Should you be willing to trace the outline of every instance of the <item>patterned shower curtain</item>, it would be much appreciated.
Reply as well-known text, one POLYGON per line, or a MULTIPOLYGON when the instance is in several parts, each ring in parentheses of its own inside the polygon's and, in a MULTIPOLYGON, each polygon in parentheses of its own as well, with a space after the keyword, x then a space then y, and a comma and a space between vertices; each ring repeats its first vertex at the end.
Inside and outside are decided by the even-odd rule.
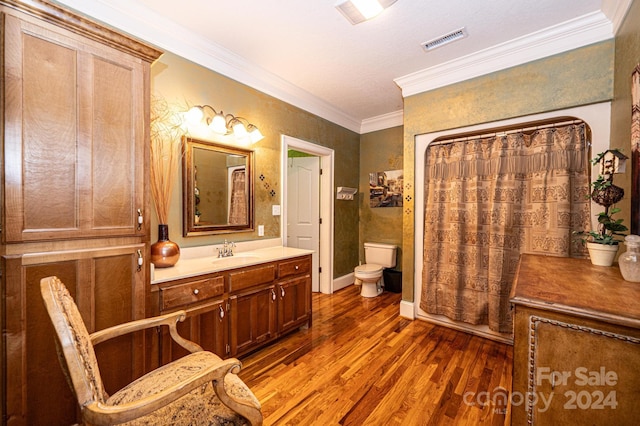
POLYGON ((245 169, 240 169, 232 172, 231 179, 231 193, 229 211, 229 224, 247 224, 247 201, 245 179, 245 169))
POLYGON ((476 325, 488 325, 491 330, 503 333, 512 333, 512 319, 509 297, 520 254, 529 253, 567 257, 585 257, 585 250, 572 236, 572 230, 583 230, 590 227, 589 176, 589 153, 584 123, 542 129, 529 133, 514 133, 498 136, 434 144, 427 148, 425 167, 425 222, 421 310, 476 325))

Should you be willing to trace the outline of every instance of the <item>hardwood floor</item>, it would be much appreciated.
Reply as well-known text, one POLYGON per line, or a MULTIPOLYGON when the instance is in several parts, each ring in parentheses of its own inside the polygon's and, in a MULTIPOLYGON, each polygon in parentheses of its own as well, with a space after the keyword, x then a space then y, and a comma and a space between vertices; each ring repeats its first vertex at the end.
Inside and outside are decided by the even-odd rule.
POLYGON ((506 425, 510 424, 510 406, 499 402, 509 398, 511 387, 513 350, 511 346, 418 320, 410 321, 399 317, 400 294, 386 293, 372 300, 360 297, 356 286, 350 286, 332 295, 313 294, 313 326, 294 333, 268 347, 242 358, 243 366, 240 376, 253 391, 261 402, 266 425, 475 425, 479 424, 506 425))

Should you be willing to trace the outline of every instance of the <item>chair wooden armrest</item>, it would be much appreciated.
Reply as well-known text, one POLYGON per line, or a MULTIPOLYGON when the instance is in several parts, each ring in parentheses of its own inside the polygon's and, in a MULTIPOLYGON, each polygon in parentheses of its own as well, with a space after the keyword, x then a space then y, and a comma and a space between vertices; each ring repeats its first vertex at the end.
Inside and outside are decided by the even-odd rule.
MULTIPOLYGON (((234 398, 227 393, 224 387, 224 379, 227 374, 237 374, 241 367, 241 363, 235 358, 224 360, 217 359, 212 364, 177 383, 171 383, 164 389, 150 396, 141 398, 135 401, 117 405, 113 405, 97 402, 92 402, 84 407, 84 417, 89 423, 97 425, 109 425, 126 422, 151 413, 167 405, 197 388, 210 382, 214 384, 214 390, 221 402, 244 417, 253 425, 262 425, 262 415, 259 409, 252 405, 234 398)), ((145 387, 144 376, 137 382, 140 387, 145 387)))
POLYGON ((191 352, 201 351, 204 349, 193 342, 183 338, 178 334, 176 325, 178 321, 182 322, 186 317, 186 313, 183 309, 175 312, 163 315, 134 321, 110 327, 90 334, 91 344, 96 345, 110 339, 126 334, 158 326, 168 326, 172 339, 185 349, 191 352))

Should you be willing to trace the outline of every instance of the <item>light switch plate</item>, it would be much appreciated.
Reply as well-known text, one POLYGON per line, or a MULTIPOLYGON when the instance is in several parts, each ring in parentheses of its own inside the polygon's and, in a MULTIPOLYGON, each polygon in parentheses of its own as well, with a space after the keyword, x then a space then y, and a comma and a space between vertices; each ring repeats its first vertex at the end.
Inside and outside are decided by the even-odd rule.
POLYGON ((264 225, 259 225, 258 228, 258 236, 264 236, 264 225))
POLYGON ((281 210, 280 205, 272 205, 272 215, 275 216, 280 216, 281 212, 281 210))

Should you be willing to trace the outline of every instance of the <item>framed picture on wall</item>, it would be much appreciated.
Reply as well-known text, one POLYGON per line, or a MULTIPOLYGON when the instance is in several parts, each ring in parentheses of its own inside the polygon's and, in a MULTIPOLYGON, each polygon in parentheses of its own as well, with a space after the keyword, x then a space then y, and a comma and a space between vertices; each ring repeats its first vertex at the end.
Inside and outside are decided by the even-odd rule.
POLYGON ((385 171, 370 173, 369 178, 370 208, 384 207, 402 207, 403 203, 403 170, 393 170, 389 171, 385 171))

